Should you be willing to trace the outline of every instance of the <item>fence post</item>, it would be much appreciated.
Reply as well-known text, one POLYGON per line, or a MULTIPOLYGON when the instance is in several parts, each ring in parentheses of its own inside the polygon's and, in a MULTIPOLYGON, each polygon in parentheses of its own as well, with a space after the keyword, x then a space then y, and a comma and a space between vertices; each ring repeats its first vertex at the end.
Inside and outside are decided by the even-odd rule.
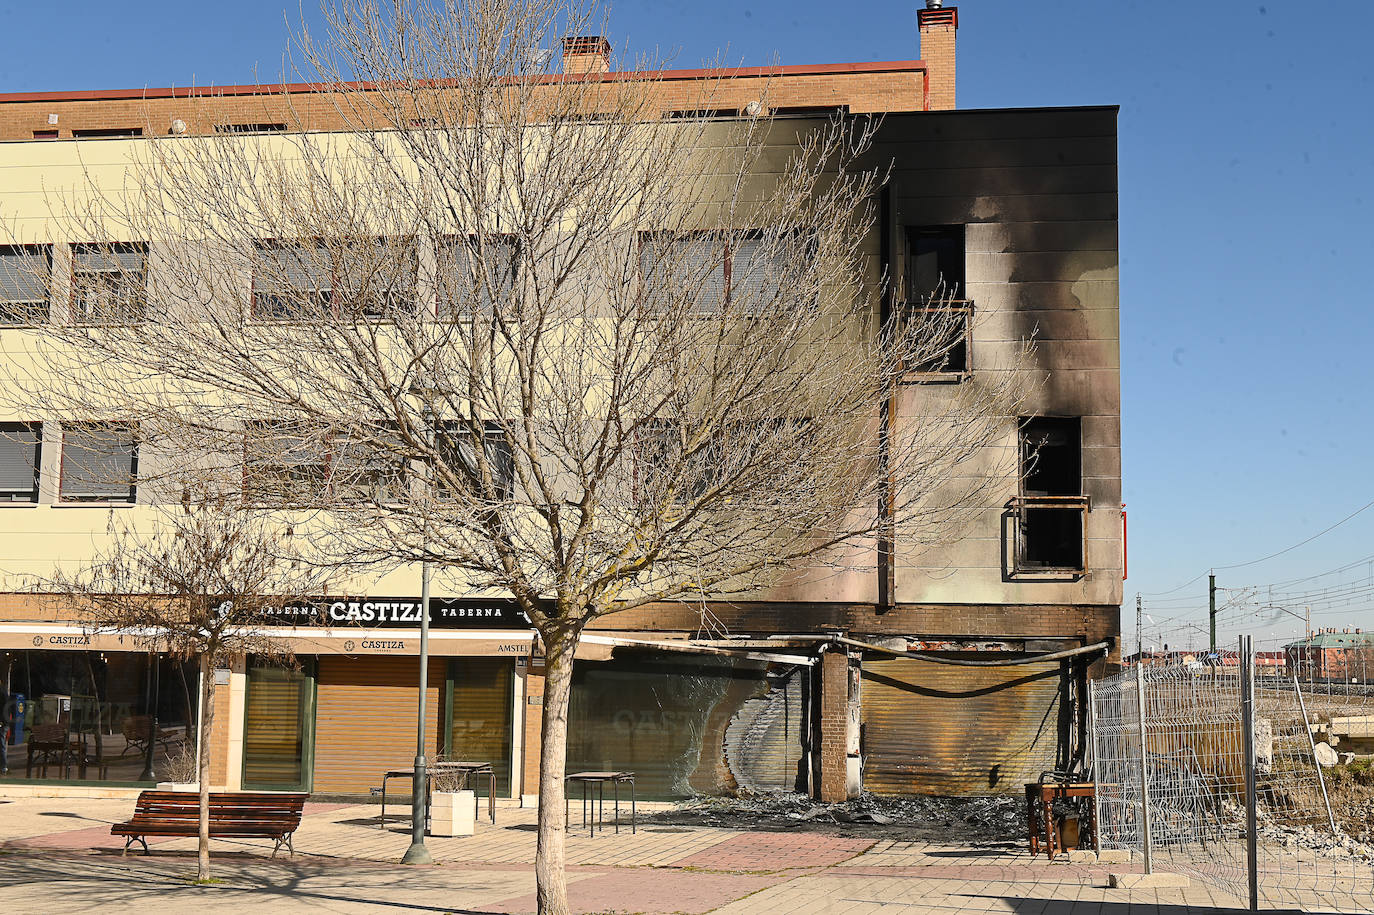
POLYGON ((1142 813, 1141 819, 1142 829, 1142 847, 1144 862, 1144 873, 1153 874, 1151 814, 1148 767, 1147 762, 1148 756, 1146 722, 1146 698, 1143 666, 1139 664, 1135 667, 1138 717, 1138 731, 1140 751, 1140 778, 1142 813))
POLYGON ((1304 698, 1301 691, 1300 682, 1295 669, 1293 673, 1293 684, 1302 717, 1303 728, 1307 738, 1312 757, 1312 762, 1315 769, 1329 823, 1333 836, 1338 834, 1338 831, 1325 782, 1322 766, 1316 759, 1315 741, 1313 737, 1304 698))
POLYGON ((1087 680, 1087 711, 1088 733, 1085 747, 1087 756, 1085 769, 1094 785, 1094 795, 1092 801, 1092 833, 1095 853, 1101 854, 1101 813, 1096 784, 1099 779, 1097 768, 1098 751, 1097 742, 1098 730, 1096 701, 1098 696, 1095 681, 1087 680))
POLYGON ((1251 635, 1242 635, 1239 639, 1241 703, 1241 726, 1243 739, 1245 782, 1247 871, 1250 911, 1258 911, 1257 813, 1254 695, 1254 673, 1251 635))

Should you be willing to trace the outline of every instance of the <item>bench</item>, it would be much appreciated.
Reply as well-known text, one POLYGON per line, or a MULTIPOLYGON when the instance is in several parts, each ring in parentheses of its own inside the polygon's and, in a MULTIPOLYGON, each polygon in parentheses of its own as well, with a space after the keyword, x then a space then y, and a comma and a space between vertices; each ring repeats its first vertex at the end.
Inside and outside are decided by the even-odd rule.
MULTIPOLYGON (((308 793, 211 792, 209 796, 209 833, 211 837, 254 837, 274 839, 273 858, 284 844, 293 856, 292 834, 299 827, 308 793)), ((149 790, 141 792, 131 820, 111 825, 111 835, 126 837, 124 855, 135 840, 142 844, 145 855, 149 854, 146 838, 150 836, 190 837, 199 835, 199 793, 149 790)))

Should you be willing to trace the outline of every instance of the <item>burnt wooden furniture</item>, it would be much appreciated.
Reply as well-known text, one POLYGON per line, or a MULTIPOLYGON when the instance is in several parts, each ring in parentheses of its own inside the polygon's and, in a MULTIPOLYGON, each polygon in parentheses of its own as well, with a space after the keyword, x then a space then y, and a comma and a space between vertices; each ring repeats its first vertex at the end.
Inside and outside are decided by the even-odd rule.
POLYGON ((1038 854, 1042 831, 1048 859, 1053 860, 1056 850, 1057 836, 1052 809, 1054 800, 1064 798, 1085 798, 1089 800, 1091 828, 1094 836, 1098 827, 1098 817, 1095 782, 1067 782, 1046 781, 1025 784, 1029 846, 1032 855, 1038 854))
MULTIPOLYGON (((247 837, 270 838, 275 841, 273 857, 284 845, 293 856, 292 834, 300 826, 304 803, 310 795, 301 793, 231 792, 212 792, 209 796, 209 833, 211 837, 247 837)), ((150 836, 195 836, 199 834, 199 793, 149 790, 140 793, 133 816, 129 821, 112 825, 110 834, 125 837, 124 855, 135 840, 142 844, 145 855, 149 853, 146 838, 150 836)))

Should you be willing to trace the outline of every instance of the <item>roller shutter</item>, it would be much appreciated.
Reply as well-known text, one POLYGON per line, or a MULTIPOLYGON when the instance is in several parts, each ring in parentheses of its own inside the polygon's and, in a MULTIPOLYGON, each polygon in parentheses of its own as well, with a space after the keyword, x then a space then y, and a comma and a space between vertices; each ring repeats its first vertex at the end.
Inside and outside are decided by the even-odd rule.
POLYGON ((1062 679, 1059 662, 1008 667, 958 667, 911 659, 865 660, 861 692, 865 789, 880 794, 929 794, 952 795, 1013 793, 1055 765, 1060 740, 1062 679))
MULTIPOLYGON (((321 656, 319 660, 315 760, 313 790, 317 793, 367 794, 370 788, 380 786, 384 771, 410 767, 414 764, 419 663, 417 658, 376 656, 321 656)), ((428 675, 426 755, 434 754, 442 720, 441 698, 446 665, 443 659, 432 659, 428 675)), ((409 788, 394 781, 390 787, 409 788)))
MULTIPOLYGON (((447 757, 456 760, 492 762, 496 775, 497 796, 509 796, 512 731, 514 662, 502 659, 462 658, 452 661, 452 687, 451 704, 452 730, 447 757)), ((479 794, 485 794, 487 786, 484 782, 475 786, 479 794)))

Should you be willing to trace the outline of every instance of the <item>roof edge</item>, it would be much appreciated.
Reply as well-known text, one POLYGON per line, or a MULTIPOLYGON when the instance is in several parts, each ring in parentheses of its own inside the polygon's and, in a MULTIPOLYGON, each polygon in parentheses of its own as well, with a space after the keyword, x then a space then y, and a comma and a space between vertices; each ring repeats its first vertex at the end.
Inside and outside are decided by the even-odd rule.
MULTIPOLYGON (((787 76, 905 72, 924 72, 927 68, 922 60, 889 61, 821 64, 784 65, 744 68, 710 68, 577 74, 546 74, 539 77, 539 82, 550 83, 562 81, 615 81, 650 78, 665 81, 719 78, 758 78, 787 76)), ((175 98, 204 98, 323 92, 331 91, 335 84, 302 82, 282 85, 250 85, 171 87, 113 90, 83 90, 40 92, 0 93, 0 103, 17 103, 170 99, 175 98)), ((350 88, 366 88, 369 83, 352 82, 343 84, 350 88)))

